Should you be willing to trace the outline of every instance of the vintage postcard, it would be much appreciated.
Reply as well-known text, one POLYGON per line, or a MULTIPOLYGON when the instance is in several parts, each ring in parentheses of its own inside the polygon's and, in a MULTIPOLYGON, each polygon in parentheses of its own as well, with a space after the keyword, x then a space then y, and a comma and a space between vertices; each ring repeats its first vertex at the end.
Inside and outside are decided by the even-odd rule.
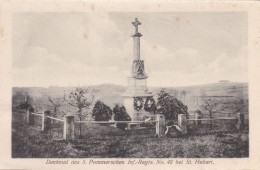
POLYGON ((1 1, 0 8, 1 95, 0 99, 1 123, 1 148, 0 169, 168 169, 260 169, 259 144, 259 107, 257 103, 259 95, 260 4, 256 1, 211 1, 177 2, 163 1, 151 2, 125 1, 1 1))

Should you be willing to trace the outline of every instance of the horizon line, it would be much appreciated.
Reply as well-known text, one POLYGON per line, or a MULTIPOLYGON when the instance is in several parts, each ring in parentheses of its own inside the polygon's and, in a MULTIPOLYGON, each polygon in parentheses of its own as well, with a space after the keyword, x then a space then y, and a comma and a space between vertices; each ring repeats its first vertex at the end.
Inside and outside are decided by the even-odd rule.
MULTIPOLYGON (((42 86, 12 86, 12 88, 42 88, 59 87, 75 87, 94 86, 111 85, 113 85, 127 87, 127 85, 118 84, 110 83, 100 83, 102 84, 88 85, 72 85, 64 86, 58 85, 42 86)), ((148 86, 149 89, 149 87, 152 88, 169 88, 167 87, 176 88, 187 87, 196 86, 200 86, 212 84, 223 84, 240 83, 248 83, 247 81, 243 82, 234 82, 231 81, 227 82, 214 82, 210 83, 196 84, 189 85, 177 86, 167 86, 169 85, 161 86, 148 86)))

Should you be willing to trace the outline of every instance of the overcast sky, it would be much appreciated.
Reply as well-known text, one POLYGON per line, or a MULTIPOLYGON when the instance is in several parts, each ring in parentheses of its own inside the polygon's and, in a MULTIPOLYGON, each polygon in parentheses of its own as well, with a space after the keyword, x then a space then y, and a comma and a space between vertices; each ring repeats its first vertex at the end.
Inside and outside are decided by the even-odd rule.
POLYGON ((141 38, 141 58, 145 60, 145 69, 149 76, 148 81, 148 86, 186 86, 200 84, 212 83, 222 80, 229 80, 235 82, 248 82, 247 59, 247 17, 246 13, 239 12, 219 13, 221 12, 185 13, 96 13, 18 13, 13 15, 13 86, 40 86, 47 87, 53 85, 63 86, 92 85, 108 83, 127 85, 127 75, 130 77, 133 51, 133 41, 130 35, 134 33, 134 28, 131 23, 136 16, 142 24, 138 30, 144 35, 141 38))

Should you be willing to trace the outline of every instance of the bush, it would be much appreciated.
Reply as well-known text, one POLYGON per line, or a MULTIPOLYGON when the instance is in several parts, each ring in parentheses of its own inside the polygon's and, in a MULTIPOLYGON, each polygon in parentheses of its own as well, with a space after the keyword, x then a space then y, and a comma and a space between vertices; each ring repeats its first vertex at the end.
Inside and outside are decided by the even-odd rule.
POLYGON ((157 113, 159 114, 163 114, 165 117, 165 119, 170 120, 177 119, 179 113, 180 114, 185 114, 188 118, 188 107, 185 105, 183 103, 173 96, 172 96, 168 93, 162 90, 161 90, 158 95, 157 109, 157 113))
MULTIPOLYGON (((130 121, 131 119, 129 115, 128 115, 124 106, 119 106, 119 104, 115 104, 117 105, 113 108, 113 113, 115 114, 115 118, 114 116, 115 121, 130 121)), ((126 130, 125 129, 127 125, 128 124, 122 123, 117 123, 117 127, 122 130, 126 130)))
POLYGON ((34 112, 35 110, 33 107, 29 107, 29 112, 34 112))
POLYGON ((99 101, 97 101, 93 109, 92 114, 92 118, 96 121, 107 121, 111 118, 112 114, 112 111, 109 106, 105 105, 103 102, 99 101))
POLYGON ((32 108, 32 106, 30 104, 26 103, 22 104, 21 104, 16 108, 21 109, 26 109, 26 110, 30 108, 32 108))

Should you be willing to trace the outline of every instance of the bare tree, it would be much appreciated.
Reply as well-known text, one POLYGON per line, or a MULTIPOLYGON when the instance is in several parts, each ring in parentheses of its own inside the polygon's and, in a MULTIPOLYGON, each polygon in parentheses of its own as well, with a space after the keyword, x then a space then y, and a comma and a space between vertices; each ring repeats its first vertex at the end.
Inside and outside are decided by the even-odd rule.
POLYGON ((209 112, 210 116, 211 119, 213 115, 213 114, 223 111, 225 107, 224 106, 222 100, 217 99, 213 98, 204 99, 206 98, 203 99, 203 104, 201 105, 201 109, 205 111, 209 112))
MULTIPOLYGON (((80 121, 84 120, 88 114, 88 111, 94 100, 94 96, 93 96, 91 91, 89 87, 78 87, 76 88, 68 94, 68 97, 64 92, 64 101, 69 104, 69 105, 74 107, 78 110, 76 114, 76 115, 80 121)), ((81 124, 79 124, 79 137, 81 137, 81 124)))
MULTIPOLYGON (((201 105, 201 109, 205 111, 209 112, 210 118, 214 117, 213 116, 213 114, 218 113, 222 111, 226 108, 223 104, 222 100, 221 100, 214 98, 207 98, 203 97, 203 104, 201 105)), ((212 120, 210 126, 212 129, 212 120)))
POLYGON ((61 98, 52 98, 51 96, 47 96, 48 98, 49 104, 47 106, 49 110, 54 112, 54 114, 57 114, 61 106, 62 100, 61 98))

